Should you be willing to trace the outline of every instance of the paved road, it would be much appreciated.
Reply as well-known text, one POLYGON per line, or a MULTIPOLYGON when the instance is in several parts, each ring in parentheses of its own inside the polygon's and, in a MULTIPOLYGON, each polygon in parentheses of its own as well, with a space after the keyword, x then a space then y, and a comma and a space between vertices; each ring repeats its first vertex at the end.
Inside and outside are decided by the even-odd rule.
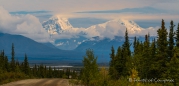
POLYGON ((6 84, 0 86, 72 86, 70 85, 69 84, 69 83, 67 79, 26 79, 28 80, 23 80, 15 82, 13 82, 6 84))

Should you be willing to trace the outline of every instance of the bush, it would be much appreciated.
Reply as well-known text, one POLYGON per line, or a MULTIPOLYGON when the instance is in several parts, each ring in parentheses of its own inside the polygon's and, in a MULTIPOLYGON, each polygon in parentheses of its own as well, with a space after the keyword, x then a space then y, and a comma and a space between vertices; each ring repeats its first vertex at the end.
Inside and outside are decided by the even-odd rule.
POLYGON ((27 75, 23 73, 10 72, 7 72, 0 74, 0 84, 4 84, 10 82, 20 80, 29 78, 29 76, 27 76, 27 75))

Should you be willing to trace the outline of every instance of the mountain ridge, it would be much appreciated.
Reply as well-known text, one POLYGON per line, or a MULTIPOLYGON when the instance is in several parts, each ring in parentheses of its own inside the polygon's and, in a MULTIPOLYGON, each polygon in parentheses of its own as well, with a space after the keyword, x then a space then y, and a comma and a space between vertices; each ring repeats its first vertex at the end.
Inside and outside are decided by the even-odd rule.
POLYGON ((79 59, 82 55, 78 52, 70 50, 63 50, 56 48, 52 45, 48 43, 47 44, 41 43, 39 43, 29 38, 19 35, 13 35, 5 33, 0 33, 0 50, 4 50, 6 55, 9 56, 11 56, 11 47, 13 42, 15 49, 15 53, 17 57, 21 57, 24 56, 25 52, 29 57, 39 57, 37 58, 42 57, 40 58, 46 57, 50 58, 55 57, 59 57, 59 58, 61 57, 66 58, 64 57, 68 58, 79 57, 79 59))
POLYGON ((68 50, 72 50, 78 47, 79 45, 87 40, 91 40, 91 41, 95 40, 94 37, 99 37, 98 41, 99 40, 102 40, 106 38, 108 38, 112 40, 115 39, 115 36, 121 36, 123 37, 126 30, 126 28, 127 28, 129 36, 138 36, 148 34, 149 31, 153 31, 155 29, 152 27, 148 27, 150 28, 145 29, 139 26, 138 24, 131 20, 121 19, 116 19, 110 20, 104 23, 93 25, 87 28, 74 28, 70 23, 68 20, 68 18, 65 18, 61 16, 53 16, 48 20, 43 22, 42 25, 45 29, 51 36, 51 39, 55 41, 53 41, 51 43, 60 49, 68 50), (66 27, 66 28, 64 27, 65 25, 66 27))

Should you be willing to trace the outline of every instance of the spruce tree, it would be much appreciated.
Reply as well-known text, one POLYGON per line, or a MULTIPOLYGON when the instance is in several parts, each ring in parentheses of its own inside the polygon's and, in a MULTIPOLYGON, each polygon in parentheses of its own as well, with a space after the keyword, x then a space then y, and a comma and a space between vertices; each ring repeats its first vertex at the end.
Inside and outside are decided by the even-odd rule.
POLYGON ((156 52, 156 43, 155 38, 154 38, 151 44, 151 45, 150 49, 151 47, 150 54, 151 58, 155 58, 156 52))
POLYGON ((93 50, 89 49, 87 49, 86 53, 86 57, 85 55, 83 61, 82 76, 82 82, 87 86, 95 86, 95 81, 97 81, 99 77, 99 74, 97 62, 97 57, 94 56, 93 50))
POLYGON ((150 40, 149 35, 145 35, 145 40, 143 46, 144 44, 144 49, 143 49, 141 61, 142 61, 141 66, 142 64, 141 70, 142 68, 142 72, 141 75, 142 73, 141 78, 148 78, 148 72, 150 71, 148 71, 150 67, 151 62, 149 61, 151 61, 150 58, 150 51, 149 53, 150 48, 149 47, 150 45, 149 38, 150 40))
POLYGON ((175 47, 177 48, 174 48, 174 54, 170 61, 169 67, 168 72, 169 70, 168 75, 168 77, 166 78, 174 79, 173 85, 175 86, 179 86, 179 77, 178 79, 179 75, 179 48, 175 47))
POLYGON ((151 63, 147 63, 150 65, 148 70, 148 74, 147 78, 155 78, 158 74, 156 72, 157 68, 155 63, 156 59, 156 43, 155 38, 154 38, 151 44, 149 51, 149 57, 148 62, 149 62, 151 63))
POLYGON ((177 27, 175 39, 176 41, 176 45, 179 49, 179 24, 178 22, 178 27, 177 27))
POLYGON ((110 56, 111 60, 109 66, 110 64, 109 70, 109 74, 111 78, 112 79, 116 79, 117 72, 115 68, 116 61, 114 60, 116 60, 115 55, 115 51, 113 45, 111 48, 111 52, 110 56))
POLYGON ((29 69, 29 65, 27 56, 26 53, 24 59, 23 72, 28 75, 30 70, 29 69))
POLYGON ((125 52, 125 54, 124 55, 128 57, 131 56, 130 45, 128 34, 127 28, 126 30, 125 35, 125 40, 123 45, 123 49, 125 52))
POLYGON ((35 64, 32 70, 33 74, 33 76, 37 77, 37 68, 36 64, 35 64))
POLYGON ((11 71, 15 72, 15 66, 16 68, 15 61, 15 57, 14 44, 12 42, 12 46, 11 57, 11 71))
POLYGON ((123 63, 121 63, 125 66, 124 67, 122 71, 123 71, 122 74, 124 77, 128 76, 129 74, 130 69, 131 65, 130 58, 131 57, 130 44, 128 34, 128 32, 126 28, 125 36, 125 40, 123 45, 122 46, 122 53, 121 58, 123 61, 123 63))
POLYGON ((53 72, 51 67, 49 67, 48 70, 48 78, 52 78, 53 77, 53 73, 51 72, 53 72))
POLYGON ((5 69, 8 73, 10 71, 9 67, 8 58, 7 56, 4 56, 4 63, 5 69))
POLYGON ((137 40, 136 36, 135 35, 133 44, 134 52, 135 54, 136 52, 137 40))
MULTIPOLYGON (((137 71, 139 71, 139 75, 143 74, 141 72, 142 47, 143 47, 143 44, 142 44, 139 42, 139 39, 136 39, 136 44, 135 44, 134 52, 132 57, 132 63, 134 64, 132 66, 133 66, 132 68, 134 68, 137 69, 137 71)), ((135 40, 134 41, 135 41, 135 40)), ((135 42, 134 43, 135 43, 135 42)))
POLYGON ((116 77, 115 75, 116 79, 120 79, 123 75, 124 70, 125 68, 124 69, 125 65, 125 64, 121 55, 122 55, 122 50, 120 46, 119 46, 117 51, 115 65, 115 69, 117 72, 116 77))
POLYGON ((173 57, 173 53, 174 43, 174 31, 173 31, 175 26, 172 20, 170 23, 170 29, 169 36, 169 40, 168 53, 169 58, 172 58, 173 57))
POLYGON ((166 69, 166 65, 169 60, 168 59, 168 55, 167 51, 168 47, 167 44, 168 46, 167 35, 168 33, 166 28, 165 27, 165 23, 163 19, 162 21, 161 28, 157 30, 158 39, 157 40, 157 55, 156 60, 157 64, 156 62, 157 70, 156 74, 157 72, 158 74, 159 75, 155 77, 157 78, 165 78, 162 76, 166 74, 163 73, 165 72, 167 68, 166 69))

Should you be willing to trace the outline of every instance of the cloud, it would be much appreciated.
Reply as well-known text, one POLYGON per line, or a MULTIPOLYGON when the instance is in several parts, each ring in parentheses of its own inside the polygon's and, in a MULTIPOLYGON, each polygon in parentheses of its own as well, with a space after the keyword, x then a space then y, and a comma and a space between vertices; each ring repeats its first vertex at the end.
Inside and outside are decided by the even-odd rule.
POLYGON ((115 36, 124 36, 124 34, 126 30, 127 27, 129 36, 135 36, 139 35, 137 36, 145 35, 149 33, 151 34, 149 35, 156 36, 156 32, 158 28, 159 27, 153 28, 154 27, 144 28, 146 29, 139 27, 141 26, 139 26, 133 21, 131 21, 123 19, 113 19, 115 20, 111 20, 104 23, 91 26, 87 28, 68 28, 63 31, 63 33, 61 33, 53 35, 52 36, 53 39, 64 39, 79 38, 77 37, 82 36, 89 39, 94 40, 91 38, 95 37, 99 37, 99 39, 107 38, 112 39, 114 39, 115 36))
POLYGON ((52 14, 64 14, 64 16, 68 15, 68 18, 87 17, 106 18, 110 19, 114 19, 114 17, 119 17, 130 18, 131 20, 138 19, 159 19, 160 17, 160 20, 166 18, 170 18, 172 17, 172 20, 178 20, 179 18, 178 14, 172 14, 177 12, 179 12, 178 6, 179 0, 52 0, 54 1, 48 0, 42 0, 44 1, 36 0, 19 0, 13 1, 5 0, 1 0, 0 6, 1 5, 3 6, 10 11, 14 12, 17 11, 27 11, 27 12, 47 10, 47 11, 51 11, 52 14), (127 8, 132 10, 136 8, 144 8, 147 7, 151 7, 157 9, 154 13, 159 12, 161 12, 161 10, 169 11, 169 14, 163 14, 159 13, 157 14, 153 14, 151 13, 153 10, 144 14, 138 14, 134 12, 133 11, 129 13, 115 14, 113 13, 115 12, 108 14, 91 14, 87 13, 81 14, 76 14, 73 12, 78 12, 97 11, 111 11, 122 10, 127 8), (172 16, 175 16, 175 18, 173 17, 172 16), (72 14, 73 16, 70 15, 72 14))
POLYGON ((1 1, 0 5, 5 7, 6 8, 11 11, 28 10, 28 11, 37 10, 48 10, 53 11, 56 13, 70 13, 78 11, 86 11, 103 10, 112 10, 128 8, 134 8, 139 7, 152 6, 160 8, 169 9, 167 10, 172 10, 173 8, 176 10, 179 10, 176 8, 173 7, 175 7, 179 6, 178 5, 179 0, 52 0, 54 1, 48 0, 42 0, 44 1, 38 0, 19 0, 13 1, 5 0, 1 0, 1 1))
POLYGON ((41 22, 40 24, 39 19, 32 15, 26 14, 28 15, 14 16, 13 16, 7 11, 2 7, 0 7, 0 32, 12 34, 16 34, 20 35, 19 34, 30 38, 38 42, 45 42, 49 41, 49 35, 42 27, 41 22))
MULTIPOLYGON (((179 18, 179 15, 177 14, 173 14, 167 13, 169 14, 163 13, 152 14, 148 13, 150 14, 135 13, 122 13, 118 14, 114 13, 93 13, 95 14, 84 13, 74 14, 76 13, 72 14, 74 15, 72 18, 76 17, 77 18, 90 17, 95 18, 108 19, 106 20, 116 19, 120 19, 135 20, 144 20, 142 21, 151 20, 156 20, 161 21, 162 19, 167 20, 173 20, 177 22, 178 22, 179 18)), ((70 16, 67 18, 71 18, 70 16)))
POLYGON ((101 37, 99 38, 101 39, 105 38, 114 39, 115 36, 124 36, 124 34, 126 30, 126 28, 127 28, 129 36, 142 36, 147 34, 150 33, 150 35, 155 36, 157 35, 157 31, 159 27, 152 27, 146 28, 142 28, 135 23, 136 22, 126 20, 124 19, 118 19, 120 20, 115 19, 117 20, 112 20, 105 23, 92 26, 86 29, 87 37, 87 38, 91 38, 97 36, 101 37))
POLYGON ((139 13, 150 14, 163 13, 168 13, 168 11, 167 10, 163 10, 151 7, 143 7, 139 8, 128 8, 117 10, 106 10, 92 11, 76 12, 77 13, 133 13, 131 12, 135 13, 139 13))
POLYGON ((10 14, 44 14, 45 13, 46 14, 52 12, 50 11, 41 10, 39 11, 22 11, 10 12, 10 14))

